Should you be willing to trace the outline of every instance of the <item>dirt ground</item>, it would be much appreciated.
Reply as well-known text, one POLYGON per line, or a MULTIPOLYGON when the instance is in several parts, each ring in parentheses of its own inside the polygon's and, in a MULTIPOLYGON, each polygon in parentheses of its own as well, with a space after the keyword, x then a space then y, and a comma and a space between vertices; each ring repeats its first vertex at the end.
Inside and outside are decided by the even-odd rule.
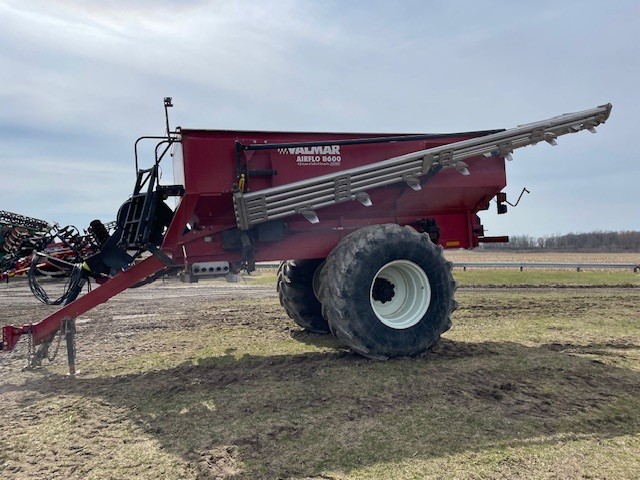
MULTIPOLYGON (((114 358, 123 361, 127 358, 153 353, 164 348, 176 350, 193 341, 193 333, 203 326, 221 328, 227 325, 233 326, 252 325, 258 330, 292 325, 283 322, 281 309, 266 312, 261 304, 252 305, 250 301, 265 298, 277 299, 273 285, 230 284, 223 281, 184 285, 176 280, 159 280, 153 284, 124 292, 77 319, 77 340, 78 380, 103 375, 98 370, 114 358), (161 345, 156 340, 140 337, 151 332, 173 332, 168 345, 161 345), (228 301, 245 298, 248 303, 240 308, 226 308, 228 301)), ((17 433, 39 423, 46 432, 51 413, 66 409, 76 415, 77 403, 61 404, 56 397, 67 398, 76 387, 68 382, 65 345, 58 335, 50 351, 58 350, 54 362, 44 361, 44 368, 26 370, 28 345, 25 336, 12 353, 0 355, 0 406, 2 431, 17 433), (34 407, 50 400, 50 404, 34 413, 34 407), (33 382, 44 387, 42 391, 33 387, 33 382)), ((84 478, 94 467, 91 456, 100 461, 101 456, 97 446, 112 450, 121 448, 126 439, 116 437, 94 446, 85 437, 108 432, 110 426, 122 422, 124 413, 118 407, 104 403, 80 429, 77 445, 58 445, 58 441, 44 438, 40 441, 52 449, 45 452, 36 451, 35 458, 20 451, 20 436, 0 442, 0 471, 3 477, 21 479, 84 478)), ((0 287, 0 323, 25 324, 40 320, 57 308, 40 304, 32 295, 25 280, 20 278, 0 287)), ((201 478, 217 478, 219 474, 232 473, 235 469, 224 460, 217 459, 220 465, 214 465, 215 475, 201 478)), ((96 384, 88 390, 82 386, 83 394, 90 398, 101 397, 108 382, 102 385, 96 384)), ((167 377, 153 380, 171 389, 176 387, 175 372, 167 371, 167 377)), ((63 285, 58 281, 43 280, 43 286, 49 291, 61 291, 63 285)), ((200 478, 196 462, 195 474, 187 468, 188 473, 163 478, 200 478)), ((90 478, 124 478, 121 474, 113 473, 90 478)), ((211 452, 203 452, 190 457, 207 457, 211 452)), ((225 450, 222 454, 226 459, 230 454, 225 450)), ((29 435, 28 443, 35 440, 29 435)))
MULTIPOLYGON (((222 280, 206 281, 193 284, 183 284, 175 279, 169 280, 165 279, 137 289, 129 289, 83 315, 76 321, 78 331, 77 342, 78 356, 84 359, 97 359, 112 356, 115 348, 119 357, 132 353, 136 354, 154 347, 133 342, 122 341, 137 334, 156 330, 165 331, 187 332, 203 325, 210 326, 215 314, 215 326, 237 325, 239 313, 248 320, 260 316, 256 323, 266 327, 275 322, 281 323, 282 311, 273 312, 275 319, 262 310, 262 305, 252 306, 249 301, 241 310, 224 308, 225 302, 238 299, 278 298, 273 285, 249 285, 245 283, 227 283, 222 280), (107 339, 113 342, 111 347, 105 348, 107 339)), ((0 287, 0 318, 3 324, 9 323, 20 325, 41 320, 57 308, 41 304, 33 296, 25 279, 18 279, 0 287)), ((14 371, 19 358, 26 355, 27 343, 21 341, 14 355, 0 356, 0 371, 14 371)), ((63 284, 59 281, 43 280, 42 284, 49 291, 61 291, 63 284)))
MULTIPOLYGON (((474 425, 460 421, 459 437, 472 446, 461 447, 429 436, 429 453, 402 441, 416 427, 415 438, 456 428, 452 420, 413 420, 415 425, 403 425, 395 448, 378 450, 379 461, 394 464, 410 461, 436 462, 461 454, 463 462, 502 441, 523 445, 541 436, 583 438, 600 431, 605 439, 639 432, 622 409, 609 420, 594 420, 593 426, 568 426, 568 419, 609 405, 639 390, 639 371, 622 365, 639 349, 635 338, 613 333, 601 342, 554 334, 558 326, 545 327, 552 337, 526 338, 519 342, 487 338, 468 342, 447 339, 423 362, 370 362, 339 347, 332 339, 302 333, 281 311, 273 285, 213 282, 186 285, 175 281, 161 281, 125 292, 78 318, 78 377, 65 377, 64 343, 53 366, 25 372, 26 342, 21 342, 14 353, 0 355, 0 408, 3 431, 0 442, 0 471, 5 479, 84 478, 345 478, 353 469, 372 466, 362 439, 377 429, 370 423, 379 418, 390 443, 406 409, 418 407, 428 411, 441 402, 456 411, 496 416, 497 424, 474 425), (515 380, 504 365, 505 359, 525 355, 525 363, 506 363, 520 372, 515 380), (212 418, 224 406, 226 412, 219 424, 203 426, 199 418, 212 418), (414 381, 438 369, 445 374, 426 383, 414 381), (613 351, 612 363, 592 363, 593 355, 606 357, 613 351), (368 393, 353 393, 354 386, 377 379, 382 383, 361 385, 368 393), (320 456, 323 449, 335 454, 334 464, 320 456), (347 441, 359 428, 367 428, 363 437, 347 441), (546 378, 554 382, 551 388, 538 386, 546 378), (387 386, 391 372, 403 372, 387 386), (239 357, 247 340, 253 344, 239 357), (339 381, 325 384, 327 374, 339 381), (518 433, 505 429, 515 423, 518 433), (470 369, 459 364, 469 360, 470 369)), ((637 311, 640 289, 580 289, 570 293, 572 301, 520 291, 515 299, 507 291, 495 302, 477 289, 457 296, 477 295, 475 304, 462 305, 456 316, 462 336, 473 317, 473 335, 500 316, 514 320, 521 314, 555 308, 574 319, 594 308, 607 309, 607 304, 637 311)), ((0 286, 0 323, 24 324, 40 319, 52 309, 37 303, 23 280, 0 286)), ((527 478, 528 464, 516 466, 517 477, 527 478)), ((506 470, 483 478, 512 478, 506 470)), ((560 474, 572 465, 562 461, 554 467, 560 474)), ((473 472, 461 472, 459 478, 474 478, 473 472)))

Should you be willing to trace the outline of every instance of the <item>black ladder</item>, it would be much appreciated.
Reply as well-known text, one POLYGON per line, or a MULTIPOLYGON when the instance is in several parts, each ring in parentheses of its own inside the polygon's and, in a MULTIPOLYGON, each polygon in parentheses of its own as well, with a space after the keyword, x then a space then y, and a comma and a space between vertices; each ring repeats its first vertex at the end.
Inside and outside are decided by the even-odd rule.
POLYGON ((120 225, 123 229, 120 246, 127 250, 146 248, 149 242, 150 237, 154 224, 153 220, 155 215, 158 202, 163 200, 158 196, 162 193, 157 189, 158 177, 158 166, 157 164, 150 168, 138 170, 136 182, 132 196, 126 204, 122 207, 127 209, 120 214, 124 217, 124 222, 120 225), (146 187, 146 191, 142 190, 146 187))

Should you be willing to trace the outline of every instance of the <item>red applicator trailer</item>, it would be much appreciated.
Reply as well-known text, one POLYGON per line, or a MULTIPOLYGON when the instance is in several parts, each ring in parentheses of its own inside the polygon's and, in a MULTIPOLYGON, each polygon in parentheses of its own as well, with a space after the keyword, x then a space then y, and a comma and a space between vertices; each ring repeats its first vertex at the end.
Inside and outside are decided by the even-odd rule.
MULTIPOLYGON (((310 133, 175 129, 163 137, 143 137, 137 142, 157 140, 155 160, 149 169, 140 169, 136 152, 137 180, 132 197, 119 209, 117 230, 105 244, 101 253, 87 260, 85 270, 108 281, 36 324, 3 327, 3 350, 12 350, 21 334, 32 334, 33 345, 49 341, 57 330, 91 308, 141 281, 150 281, 167 272, 180 270, 185 281, 197 281, 198 277, 235 274, 242 270, 253 271, 256 262, 291 259, 282 263, 278 275, 278 290, 283 307, 295 322, 311 332, 332 333, 353 350, 371 358, 419 355, 431 347, 450 326, 450 315, 456 306, 451 266, 442 255, 442 248, 472 248, 484 241, 506 241, 506 237, 486 238, 477 213, 487 208, 495 196, 500 213, 506 211, 502 190, 506 184, 505 162, 516 148, 543 142, 555 145, 557 136, 594 128, 608 119, 611 104, 510 129, 447 134, 388 134, 310 133), (173 156, 175 186, 159 184, 158 168, 167 152, 173 156), (164 202, 170 195, 180 199, 174 212, 164 202), (145 250, 154 254, 139 262, 134 262, 145 250)), ((165 112, 172 100, 165 99, 165 112)))

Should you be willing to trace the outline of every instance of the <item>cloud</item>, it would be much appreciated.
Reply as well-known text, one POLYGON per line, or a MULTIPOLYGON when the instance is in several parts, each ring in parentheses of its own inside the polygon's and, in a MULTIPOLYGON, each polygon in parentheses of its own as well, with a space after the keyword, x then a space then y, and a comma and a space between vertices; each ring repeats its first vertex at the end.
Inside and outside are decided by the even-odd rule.
MULTIPOLYGON (((570 230, 633 228, 639 212, 629 197, 624 202, 617 192, 634 189, 633 180, 640 175, 632 144, 640 101, 635 85, 640 84, 640 60, 634 51, 640 40, 637 25, 640 9, 636 2, 534 3, 457 1, 439 4, 408 0, 396 2, 307 2, 287 0, 93 2, 0 0, 0 15, 5 19, 0 37, 0 128, 2 181, 11 187, 0 194, 0 206, 39 216, 50 212, 56 219, 83 224, 116 208, 132 188, 132 144, 138 136, 164 132, 162 97, 173 96, 172 124, 201 128, 341 131, 445 132, 508 127, 612 101, 614 114, 597 136, 581 134, 561 139, 557 148, 538 146, 516 153, 516 162, 509 165, 509 189, 526 185, 539 191, 563 181, 568 204, 581 211, 589 205, 593 226, 578 215, 560 223, 570 230)), ((519 213, 488 219, 507 233, 534 233, 553 225, 552 233, 558 232, 553 204, 537 196, 522 219, 519 213)))

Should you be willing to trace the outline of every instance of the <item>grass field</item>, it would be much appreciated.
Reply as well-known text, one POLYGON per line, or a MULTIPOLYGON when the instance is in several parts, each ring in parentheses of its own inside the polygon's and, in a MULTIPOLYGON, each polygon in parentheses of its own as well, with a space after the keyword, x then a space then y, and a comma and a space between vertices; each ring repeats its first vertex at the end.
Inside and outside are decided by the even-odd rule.
MULTIPOLYGON (((78 329, 80 376, 67 378, 63 359, 37 371, 20 372, 21 352, 1 359, 0 411, 4 428, 0 441, 0 470, 4 478, 26 479, 75 478, 89 479, 226 478, 348 479, 497 478, 640 478, 640 276, 631 272, 509 271, 473 270, 453 272, 460 285, 453 327, 436 349, 423 358, 379 362, 367 360, 341 348, 332 337, 304 333, 285 317, 273 292, 274 272, 264 272, 247 278, 245 283, 216 297, 211 293, 225 285, 214 281, 193 286, 160 282, 122 295, 95 309, 78 329)), ((16 307, 0 289, 0 313, 3 318, 16 314, 16 307)))
POLYGON ((498 287, 512 288, 517 287, 536 287, 545 286, 549 288, 584 287, 640 287, 640 275, 629 271, 585 271, 579 272, 568 270, 541 270, 537 269, 524 272, 513 270, 498 270, 478 269, 463 271, 459 269, 454 269, 454 277, 462 287, 484 286, 493 288, 498 287))
POLYGON ((543 262, 566 263, 607 263, 640 264, 640 253, 613 253, 603 252, 599 253, 587 252, 565 252, 529 251, 489 251, 478 249, 472 250, 455 249, 451 250, 445 250, 445 255, 450 261, 459 262, 543 262))

